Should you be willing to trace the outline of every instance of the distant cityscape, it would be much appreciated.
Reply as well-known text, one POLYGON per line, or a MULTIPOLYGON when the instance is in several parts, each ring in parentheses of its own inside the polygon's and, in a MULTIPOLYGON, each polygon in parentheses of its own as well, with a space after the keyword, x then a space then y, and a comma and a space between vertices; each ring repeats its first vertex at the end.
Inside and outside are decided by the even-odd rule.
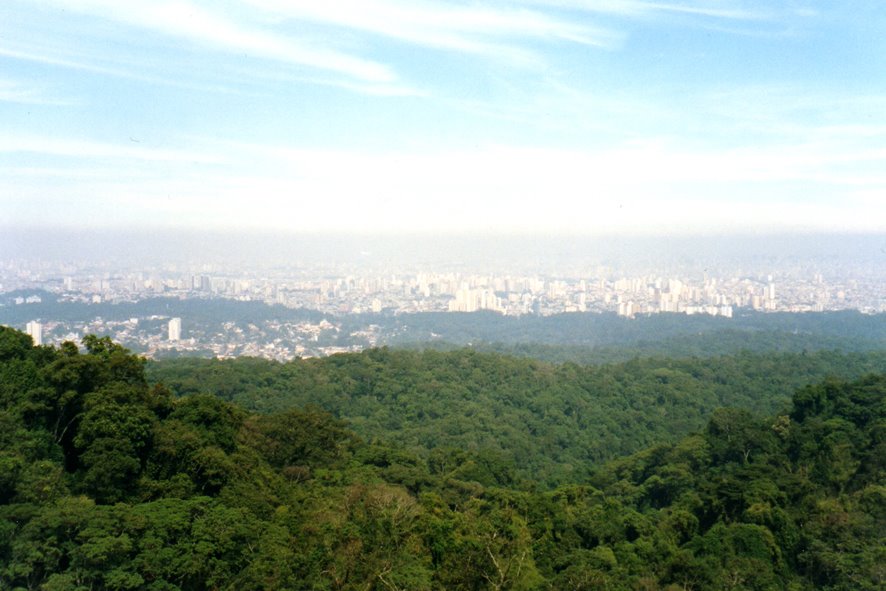
POLYGON ((0 307, 14 307, 19 318, 30 306, 51 298, 55 306, 80 305, 86 317, 33 316, 16 328, 27 331, 38 345, 80 340, 87 333, 106 335, 150 357, 173 353, 197 353, 222 357, 250 355, 282 360, 357 350, 378 344, 380 335, 370 322, 342 338, 340 317, 348 315, 401 315, 432 312, 470 312, 487 311, 507 316, 548 315, 585 312, 614 313, 625 318, 664 313, 732 317, 739 309, 766 312, 816 312, 844 310, 878 313, 886 311, 883 283, 879 277, 848 273, 827 275, 813 269, 736 274, 706 273, 682 276, 650 274, 631 276, 601 265, 580 277, 563 275, 483 274, 464 272, 367 272, 331 265, 327 268, 226 271, 212 264, 188 269, 176 264, 145 271, 31 261, 0 261, 0 307), (118 304, 132 304, 160 297, 200 303, 215 300, 260 303, 295 310, 314 310, 323 317, 294 320, 264 319, 245 323, 234 318, 218 318, 217 326, 210 327, 186 317, 154 314, 118 319, 103 317, 99 310, 118 304))

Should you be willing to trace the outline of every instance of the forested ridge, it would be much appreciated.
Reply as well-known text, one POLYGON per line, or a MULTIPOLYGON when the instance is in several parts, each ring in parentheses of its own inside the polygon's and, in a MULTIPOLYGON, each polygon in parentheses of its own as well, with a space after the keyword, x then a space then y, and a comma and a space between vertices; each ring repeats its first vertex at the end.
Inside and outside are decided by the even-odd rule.
MULTIPOLYGON (((453 353, 377 351, 290 364, 209 363, 220 374, 196 373, 197 387, 185 386, 188 365, 174 365, 176 393, 146 376, 144 361, 107 339, 87 336, 85 353, 75 346, 33 347, 28 336, 0 326, 0 589, 86 590, 121 589, 180 590, 245 589, 413 590, 562 589, 656 590, 703 589, 875 590, 886 584, 886 387, 883 370, 854 379, 828 378, 794 388, 794 382, 821 373, 864 373, 883 358, 834 355, 833 368, 822 357, 741 356, 708 364, 711 380, 698 380, 704 361, 634 361, 609 368, 585 368, 462 351, 453 353), (718 393, 693 412, 707 415, 693 432, 604 463, 610 449, 588 474, 556 486, 526 482, 535 465, 518 466, 519 455, 501 446, 505 439, 464 447, 405 444, 395 438, 410 425, 381 425, 373 437, 358 436, 349 424, 296 396, 279 401, 276 380, 311 379, 285 382, 290 392, 324 390, 346 408, 357 401, 372 410, 371 395, 396 392, 406 414, 409 390, 422 384, 412 373, 435 375, 437 393, 449 382, 461 396, 520 396, 504 387, 532 377, 543 382, 523 394, 526 405, 546 405, 533 399, 573 381, 587 385, 600 378, 622 398, 648 385, 658 407, 674 412, 683 406, 657 402, 668 391, 694 399, 733 371, 752 375, 755 363, 761 378, 730 382, 750 389, 769 380, 777 386, 767 394, 744 393, 765 412, 723 407, 718 393), (774 390, 792 388, 790 399, 774 390), (217 387, 234 378, 229 391, 217 387)), ((572 404, 585 397, 587 413, 607 400, 590 397, 597 387, 576 389, 572 404)), ((545 417, 554 425, 560 418, 552 405, 545 417)), ((653 403, 644 394, 636 410, 653 403)))
POLYGON ((742 349, 763 350, 770 348, 793 350, 831 348, 846 350, 863 350, 882 349, 886 339, 886 314, 864 314, 851 310, 814 313, 758 312, 742 309, 731 318, 673 313, 650 314, 627 319, 608 312, 565 313, 548 316, 535 315, 505 316, 492 312, 455 313, 443 312, 404 314, 373 320, 388 328, 391 337, 385 343, 392 345, 418 344, 437 341, 461 346, 482 343, 498 343, 506 346, 539 345, 611 349, 616 348, 634 349, 640 353, 669 354, 675 346, 680 354, 704 354, 708 348, 720 353, 734 353, 742 349))
POLYGON ((498 470, 500 480, 489 484, 544 486, 583 481, 591 468, 606 460, 632 453, 653 444, 671 441, 703 428, 714 409, 727 405, 765 415, 784 410, 796 388, 830 377, 855 378, 871 372, 886 373, 886 352, 846 353, 838 352, 742 354, 706 359, 639 358, 627 362, 597 366, 557 364, 465 349, 447 352, 376 349, 364 352, 280 363, 252 358, 225 360, 180 359, 148 364, 149 380, 162 382, 177 395, 208 393, 233 402, 248 410, 264 413, 315 405, 345 421, 365 440, 383 440, 427 460, 431 452, 450 448, 471 451, 487 464, 507 466, 507 471, 498 470))

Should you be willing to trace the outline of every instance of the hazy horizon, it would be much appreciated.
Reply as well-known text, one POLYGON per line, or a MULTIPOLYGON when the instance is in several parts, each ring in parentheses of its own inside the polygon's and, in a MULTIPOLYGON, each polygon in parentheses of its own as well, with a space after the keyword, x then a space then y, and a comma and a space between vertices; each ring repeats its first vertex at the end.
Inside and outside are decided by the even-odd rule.
POLYGON ((886 234, 808 233, 705 235, 556 235, 537 233, 401 233, 397 234, 213 231, 186 229, 135 229, 101 230, 50 227, 42 228, 5 228, 0 234, 0 261, 29 260, 89 263, 133 268, 138 266, 220 264, 232 269, 248 267, 349 265, 359 269, 444 270, 455 267, 501 273, 522 270, 584 272, 598 265, 629 269, 690 270, 740 268, 763 270, 811 264, 834 269, 867 269, 882 276, 886 254, 886 234))

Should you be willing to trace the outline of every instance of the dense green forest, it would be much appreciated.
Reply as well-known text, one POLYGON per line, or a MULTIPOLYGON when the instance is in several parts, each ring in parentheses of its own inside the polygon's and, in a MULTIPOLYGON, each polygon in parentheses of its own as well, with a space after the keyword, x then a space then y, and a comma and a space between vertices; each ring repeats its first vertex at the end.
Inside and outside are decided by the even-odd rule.
MULTIPOLYGON (((208 364, 192 389, 182 397, 151 381, 168 368, 182 388, 188 365, 157 366, 148 380, 144 361, 107 339, 87 336, 85 353, 73 345, 34 348, 26 335, 0 326, 0 589, 109 590, 325 589, 330 590, 702 590, 877 590, 886 584, 886 380, 882 371, 852 380, 829 378, 796 388, 789 400, 774 391, 843 365, 853 374, 883 359, 837 355, 831 367, 818 356, 744 356, 707 362, 709 374, 692 375, 693 365, 636 362, 594 369, 461 351, 452 354, 379 351, 280 365, 252 361, 208 364), (409 416, 408 395, 392 387, 419 388, 428 373, 467 399, 491 391, 490 398, 523 395, 500 409, 532 407, 534 394, 553 396, 572 379, 583 386, 568 394, 573 416, 609 403, 594 396, 597 381, 630 400, 635 389, 652 388, 640 403, 675 412, 685 407, 665 399, 682 391, 655 385, 682 384, 689 400, 709 388, 720 392, 694 412, 708 416, 694 432, 597 466, 585 477, 551 488, 522 486, 517 455, 480 438, 475 447, 411 447, 393 439, 413 418, 383 428, 377 437, 360 437, 343 421, 297 397, 276 400, 279 383, 308 388, 325 375, 328 394, 345 408, 357 403, 374 408, 368 392, 397 394, 409 416), (719 394, 739 395, 739 382, 769 415, 720 406, 719 394), (518 378, 543 380, 532 388, 508 393, 518 378), (757 377, 729 382, 730 371, 757 377), (253 403, 248 408, 206 391, 253 403), (217 389, 227 379, 240 379, 227 391, 217 389), (778 383, 757 397, 751 388, 778 383), (355 381, 338 390, 337 379, 355 381)), ((543 421, 579 420, 554 413, 553 402, 543 421)), ((655 421, 646 418, 635 426, 655 430, 655 421)))
POLYGON ((729 406, 769 415, 784 409, 796 388, 833 376, 851 379, 871 372, 886 373, 886 352, 851 353, 821 352, 802 354, 742 354, 706 359, 645 358, 601 366, 554 364, 471 350, 443 352, 376 349, 365 352, 281 363, 252 358, 229 360, 177 359, 148 364, 148 376, 151 382, 162 382, 177 395, 207 393, 231 401, 248 410, 266 413, 315 405, 345 421, 366 441, 383 440, 426 460, 432 450, 451 448, 475 453, 486 463, 507 466, 495 484, 514 486, 544 486, 581 481, 599 462, 631 453, 655 443, 669 442, 702 428, 715 407, 729 406))
POLYGON ((460 346, 490 343, 512 346, 540 345, 611 350, 615 348, 633 349, 637 352, 669 356, 737 352, 743 349, 800 351, 830 348, 852 351, 882 349, 886 343, 886 314, 865 314, 855 311, 808 313, 770 313, 739 309, 733 318, 671 313, 653 314, 629 319, 610 313, 566 313, 549 316, 527 315, 517 317, 505 316, 493 312, 404 314, 378 320, 386 335, 385 344, 399 346, 438 342, 460 346))
MULTIPOLYGON (((582 364, 605 364, 621 362, 644 357, 686 358, 690 357, 707 358, 746 353, 796 353, 824 351, 858 352, 863 351, 880 351, 886 348, 886 338, 878 340, 855 339, 850 337, 829 335, 813 332, 809 333, 735 328, 722 328, 710 331, 669 337, 651 334, 643 339, 619 345, 568 345, 532 342, 502 342, 470 341, 470 348, 483 352, 493 352, 557 363, 572 362, 582 364)), ((397 347, 410 349, 457 350, 465 346, 439 341, 403 343, 397 347)))

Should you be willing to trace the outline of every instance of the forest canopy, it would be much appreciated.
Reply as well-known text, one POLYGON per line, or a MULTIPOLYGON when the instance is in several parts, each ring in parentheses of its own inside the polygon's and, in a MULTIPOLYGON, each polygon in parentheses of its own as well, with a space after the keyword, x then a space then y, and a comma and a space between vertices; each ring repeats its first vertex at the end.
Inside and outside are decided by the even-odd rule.
MULTIPOLYGON (((213 382, 200 366, 175 365, 171 388, 145 375, 145 361, 105 338, 86 337, 85 346, 33 347, 28 336, 0 326, 0 588, 57 590, 382 589, 650 589, 881 589, 886 579, 886 465, 886 376, 882 371, 848 379, 833 377, 794 387, 794 381, 833 371, 822 359, 743 357, 707 366, 636 362, 596 370, 463 351, 450 354, 378 351, 294 364, 211 363, 206 366, 220 372, 213 382), (475 448, 437 445, 411 432, 410 393, 422 386, 424 373, 466 400, 487 395, 500 411, 495 423, 510 425, 505 409, 524 409, 550 430, 520 435, 532 451, 572 447, 549 437, 574 419, 553 402, 568 399, 574 415, 603 405, 616 423, 638 411, 643 418, 617 425, 625 430, 657 428, 645 405, 675 413, 692 408, 666 398, 708 396, 701 423, 669 431, 666 438, 629 454, 611 448, 566 482, 530 486, 534 466, 506 448, 513 440, 475 436, 475 448), (357 402, 370 411, 385 407, 385 418, 401 423, 374 425, 371 438, 355 431, 360 423, 341 417, 357 402), (767 383, 765 377, 793 394, 745 391, 747 401, 764 400, 760 408, 721 405, 718 395, 767 383), (321 388, 342 406, 323 410, 298 396, 321 388), (279 379, 296 394, 274 406, 279 379), (506 386, 536 379, 534 387, 508 395, 506 386), (614 401, 638 396, 637 409, 626 401, 621 415, 614 401), (424 446, 396 440, 403 432, 424 446), (198 388, 183 386, 191 370, 198 388), (378 400, 387 392, 395 406, 378 400), (739 371, 755 378, 728 377, 739 371)), ((832 366, 863 373, 883 359, 835 356, 832 366)), ((427 430, 448 424, 428 421, 427 430)))
POLYGON ((252 358, 226 360, 176 359, 148 364, 148 379, 167 385, 176 395, 212 394, 252 411, 266 413, 314 405, 345 421, 365 440, 383 440, 427 461, 432 450, 451 448, 477 453, 488 461, 508 465, 507 480, 497 484, 543 486, 583 481, 591 468, 606 460, 636 452, 652 444, 672 441, 702 429, 715 408, 726 406, 769 415, 785 410, 795 389, 831 376, 851 379, 873 372, 886 372, 886 352, 844 353, 840 352, 741 354, 704 359, 643 358, 599 366, 548 363, 467 349, 446 352, 376 349, 358 353, 280 363, 252 358))

